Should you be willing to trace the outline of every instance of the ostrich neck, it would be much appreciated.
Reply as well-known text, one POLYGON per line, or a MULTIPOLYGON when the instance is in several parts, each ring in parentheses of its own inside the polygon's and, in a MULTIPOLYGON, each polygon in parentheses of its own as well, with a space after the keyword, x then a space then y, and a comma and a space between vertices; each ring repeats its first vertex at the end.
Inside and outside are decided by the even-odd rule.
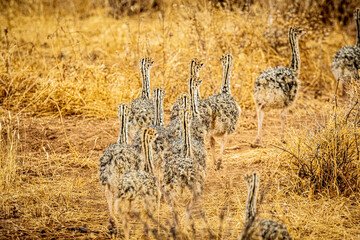
POLYGON ((298 39, 295 39, 294 36, 290 35, 289 38, 291 48, 291 52, 292 56, 291 57, 290 68, 298 75, 300 71, 300 56, 299 52, 298 39))
POLYGON ((193 86, 192 82, 190 82, 189 92, 190 96, 191 109, 193 114, 193 118, 194 117, 198 116, 197 99, 196 90, 199 88, 194 89, 193 86))
POLYGON ((255 217, 256 211, 256 206, 257 188, 256 179, 254 179, 254 181, 253 185, 249 186, 248 193, 248 195, 246 205, 245 222, 249 220, 250 218, 255 217))
POLYGON ((356 41, 356 46, 360 48, 360 16, 358 16, 356 20, 356 22, 357 36, 356 41))
POLYGON ((160 97, 155 100, 155 116, 154 125, 157 126, 164 126, 163 113, 163 103, 161 99, 160 98, 160 97))
POLYGON ((142 82, 142 87, 141 98, 150 99, 150 76, 149 69, 145 68, 146 67, 141 67, 140 72, 141 70, 142 82))
POLYGON ((145 132, 143 138, 143 148, 145 163, 144 171, 148 172, 149 173, 153 174, 152 163, 152 148, 149 141, 148 137, 145 132))
POLYGON ((183 122, 183 131, 184 147, 184 151, 186 159, 191 157, 191 148, 190 129, 189 122, 187 120, 187 113, 184 113, 183 122))
MULTIPOLYGON (((199 77, 199 72, 194 69, 191 69, 191 75, 189 76, 194 76, 199 77)), ((200 100, 201 98, 200 92, 200 88, 197 88, 195 92, 196 96, 196 98, 200 100)))
POLYGON ((120 117, 120 130, 118 140, 118 144, 125 144, 126 146, 127 142, 127 116, 125 114, 121 114, 120 117))
POLYGON ((231 72, 232 64, 228 63, 223 66, 223 81, 221 89, 221 93, 226 93, 231 94, 230 83, 231 72))

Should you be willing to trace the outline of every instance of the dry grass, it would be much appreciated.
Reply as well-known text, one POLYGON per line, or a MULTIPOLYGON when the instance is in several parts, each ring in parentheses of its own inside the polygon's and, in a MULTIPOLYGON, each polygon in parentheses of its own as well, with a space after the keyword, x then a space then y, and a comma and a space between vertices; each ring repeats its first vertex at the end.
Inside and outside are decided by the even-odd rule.
MULTIPOLYGON (((320 27, 316 24, 289 14, 284 17, 278 12, 274 13, 273 24, 269 26, 268 10, 264 15, 261 9, 255 5, 250 12, 222 10, 205 3, 179 2, 175 1, 160 12, 146 12, 136 16, 129 17, 125 16, 117 20, 107 14, 108 9, 98 8, 89 8, 86 15, 80 13, 66 14, 42 11, 24 14, 18 9, 9 9, 1 16, 0 21, 8 30, 7 36, 1 33, 1 76, 2 82, 0 94, 3 106, 10 109, 31 112, 39 116, 58 115, 60 109, 63 115, 77 114, 100 117, 115 116, 115 105, 120 102, 127 102, 138 95, 141 82, 138 67, 138 59, 144 55, 151 55, 155 61, 151 74, 152 86, 164 86, 168 93, 165 102, 166 106, 175 101, 177 95, 185 90, 189 60, 195 56, 205 61, 206 67, 201 73, 201 77, 206 80, 201 88, 203 97, 213 94, 220 86, 221 73, 220 56, 227 51, 231 52, 235 58, 232 85, 234 94, 241 106, 248 109, 254 107, 251 92, 255 78, 263 70, 271 66, 289 64, 290 52, 287 40, 287 28, 294 23, 302 26, 309 32, 300 43, 303 70, 301 77, 303 83, 303 91, 317 90, 317 94, 327 94, 326 90, 333 86, 332 75, 328 67, 335 52, 345 43, 350 44, 354 42, 354 38, 350 38, 337 28, 320 27), (120 91, 126 87, 128 91, 120 91)), ((43 4, 41 0, 35 6, 43 4)))
POLYGON ((302 195, 313 195, 320 193, 326 196, 345 196, 350 198, 357 202, 359 201, 360 165, 359 136, 359 112, 358 100, 349 104, 349 109, 337 109, 335 105, 328 111, 328 115, 324 115, 320 120, 314 117, 313 126, 309 126, 307 130, 295 130, 289 144, 282 148, 286 153, 284 156, 284 162, 288 163, 288 171, 293 173, 291 185, 302 195))
MULTIPOLYGON (((97 177, 98 158, 104 148, 117 139, 116 105, 121 102, 127 102, 139 95, 141 83, 137 60, 144 55, 152 56, 156 64, 151 70, 151 87, 160 85, 166 89, 165 110, 169 108, 179 94, 186 91, 189 59, 196 57, 203 60, 206 66, 200 74, 202 79, 201 94, 205 97, 217 91, 221 85, 222 70, 219 58, 227 50, 235 56, 232 77, 232 92, 244 111, 237 133, 230 138, 225 154, 224 169, 217 172, 210 167, 204 193, 194 214, 196 236, 208 238, 210 233, 220 239, 236 239, 241 231, 245 212, 246 186, 243 176, 247 171, 258 170, 262 176, 262 189, 269 189, 260 208, 261 217, 274 219, 286 224, 294 239, 359 239, 359 200, 353 196, 316 194, 299 195, 289 178, 294 173, 287 168, 285 153, 270 146, 278 144, 279 119, 273 114, 266 115, 265 130, 266 147, 252 150, 249 145, 256 134, 254 106, 252 98, 253 82, 261 71, 271 66, 289 64, 290 52, 287 42, 287 28, 293 24, 301 25, 309 32, 300 43, 300 53, 303 61, 301 74, 302 88, 300 98, 289 119, 290 127, 298 130, 299 138, 314 120, 309 111, 318 116, 329 116, 324 107, 330 100, 335 84, 329 67, 334 53, 344 45, 352 45, 355 41, 354 23, 349 27, 324 25, 312 18, 303 19, 296 15, 271 8, 262 8, 260 4, 254 4, 249 11, 214 7, 206 1, 166 1, 158 11, 148 11, 130 16, 122 16, 117 19, 110 17, 108 8, 91 1, 58 1, 36 0, 25 2, 12 0, 1 10, 0 25, 7 28, 0 33, 0 99, 2 112, 0 151, 0 235, 4 238, 108 238, 106 202, 97 177), (269 24, 270 13, 274 22, 269 24)), ((171 224, 170 210, 164 210, 160 215, 161 224, 171 224)), ((132 224, 132 234, 139 237, 143 231, 143 223, 132 224)), ((308 191, 310 185, 303 185, 304 191, 308 191)))

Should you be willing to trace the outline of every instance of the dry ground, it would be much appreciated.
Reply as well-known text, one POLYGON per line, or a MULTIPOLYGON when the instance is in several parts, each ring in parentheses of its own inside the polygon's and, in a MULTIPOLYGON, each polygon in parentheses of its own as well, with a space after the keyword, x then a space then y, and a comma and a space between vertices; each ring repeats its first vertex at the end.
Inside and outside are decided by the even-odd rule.
MULTIPOLYGON (((335 83, 330 68, 333 55, 341 46, 355 44, 355 24, 351 22, 347 26, 319 24, 315 8, 309 14, 314 17, 304 18, 284 9, 288 9, 287 2, 282 0, 284 8, 266 7, 271 1, 260 1, 252 6, 249 12, 215 7, 206 1, 172 0, 165 3, 163 9, 113 19, 105 6, 93 6, 91 1, 66 0, 62 1, 34 0, 29 1, 12 0, 4 2, 7 8, 0 9, 0 112, 4 118, 1 122, 0 161, 0 239, 36 239, 111 238, 107 226, 107 205, 98 178, 98 160, 103 150, 117 139, 118 123, 116 116, 116 104, 129 101, 138 95, 142 83, 139 79, 138 60, 145 54, 156 60, 151 72, 151 87, 161 86, 166 89, 165 109, 169 109, 179 94, 185 91, 189 60, 195 56, 206 63, 200 74, 202 80, 201 93, 204 97, 216 92, 221 85, 221 67, 219 59, 223 53, 230 52, 235 56, 231 83, 233 95, 243 110, 236 133, 231 136, 225 150, 223 169, 215 172, 209 159, 205 191, 196 207, 194 214, 196 233, 199 239, 208 239, 210 232, 219 239, 236 239, 242 229, 247 191, 243 175, 254 170, 260 172, 262 180, 261 188, 266 194, 260 209, 261 217, 274 219, 286 225, 294 239, 360 239, 360 201, 321 192, 315 195, 307 192, 294 193, 288 177, 290 173, 284 153, 274 146, 283 146, 279 140, 280 124, 278 113, 274 112, 265 115, 265 144, 263 148, 254 149, 249 146, 256 136, 256 117, 252 95, 254 81, 261 71, 271 66, 288 65, 290 57, 287 35, 289 25, 299 25, 309 32, 300 42, 302 65, 300 78, 302 82, 301 95, 294 109, 289 113, 287 142, 291 142, 296 129, 305 130, 316 120, 322 122, 330 116, 335 83), (8 110, 12 117, 10 122, 8 110)), ((132 236, 142 236, 143 223, 132 224, 132 236)), ((170 216, 165 206, 160 214, 161 223, 165 225, 170 216)))
MULTIPOLYGON (((117 140, 118 119, 99 120, 81 117, 47 118, 32 117, 24 114, 20 116, 20 135, 24 144, 21 153, 28 153, 22 156, 23 161, 20 167, 22 171, 21 191, 12 196, 3 196, 3 213, 0 219, 0 238, 12 238, 31 239, 40 237, 60 239, 79 238, 83 239, 94 238, 110 238, 107 228, 107 207, 102 188, 98 181, 97 169, 98 159, 105 147, 117 140)), ((208 160, 208 172, 204 194, 196 208, 194 216, 198 236, 209 238, 207 231, 208 227, 218 238, 236 239, 242 228, 247 190, 243 177, 245 173, 256 170, 261 173, 262 179, 261 189, 265 189, 266 195, 260 209, 262 217, 274 219, 286 224, 294 239, 360 239, 360 230, 358 226, 360 219, 360 210, 358 204, 342 198, 301 197, 288 192, 280 168, 278 157, 282 152, 271 145, 281 146, 279 139, 280 122, 276 111, 267 115, 265 125, 265 144, 263 148, 254 149, 249 146, 256 134, 256 114, 252 111, 244 110, 237 132, 230 137, 224 156, 224 168, 219 171, 214 170, 210 160, 208 160), (209 228, 200 216, 199 209, 204 212, 209 223, 209 228), (223 223, 219 216, 223 213, 225 217, 223 223)), ((289 134, 292 128, 305 128, 315 115, 321 120, 321 115, 316 113, 320 107, 330 103, 330 98, 324 98, 311 104, 299 104, 289 113, 289 134)), ((141 236, 143 225, 132 223, 132 235, 141 236)), ((165 225, 169 215, 160 212, 161 223, 165 225)), ((291 141, 290 135, 287 141, 291 141)))

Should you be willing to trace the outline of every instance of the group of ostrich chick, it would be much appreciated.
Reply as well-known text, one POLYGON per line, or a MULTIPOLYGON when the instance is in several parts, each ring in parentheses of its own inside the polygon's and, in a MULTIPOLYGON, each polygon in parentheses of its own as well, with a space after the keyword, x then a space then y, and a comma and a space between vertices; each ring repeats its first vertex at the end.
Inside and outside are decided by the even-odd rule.
MULTIPOLYGON (((207 152, 204 138, 209 137, 213 163, 217 170, 221 169, 222 157, 227 137, 234 132, 241 113, 241 109, 231 93, 230 85, 231 71, 233 64, 233 58, 231 54, 227 53, 220 58, 223 66, 223 82, 219 93, 212 95, 205 99, 201 98, 199 88, 202 82, 199 77, 199 71, 205 66, 202 62, 195 58, 191 60, 188 84, 188 92, 179 96, 171 109, 170 123, 165 127, 163 115, 163 103, 165 96, 165 90, 159 87, 155 87, 150 98, 150 69, 153 64, 153 59, 144 56, 140 61, 140 69, 142 80, 142 87, 141 96, 128 104, 123 103, 118 106, 118 113, 120 121, 120 130, 118 141, 107 148, 100 158, 99 177, 101 183, 104 187, 109 210, 111 227, 116 227, 121 221, 124 231, 125 238, 130 238, 129 223, 132 206, 140 202, 152 202, 160 204, 161 200, 171 204, 175 202, 183 201, 185 205, 185 219, 184 230, 190 217, 192 207, 196 199, 201 195, 206 174, 206 166, 207 152), (215 148, 215 141, 216 137, 221 137, 220 156, 216 159, 215 148)), ((281 139, 284 135, 287 110, 296 100, 299 91, 300 57, 298 43, 300 38, 306 32, 297 27, 289 27, 289 39, 291 50, 291 61, 289 67, 277 67, 268 69, 262 72, 255 81, 254 92, 254 97, 257 108, 258 130, 253 146, 256 147, 262 145, 262 125, 265 111, 272 109, 281 109, 281 139)), ((248 186, 248 195, 246 204, 245 223, 240 239, 291 239, 286 227, 274 221, 259 218, 256 213, 256 202, 260 176, 255 172, 244 176, 248 186)), ((337 52, 331 67, 335 77, 341 87, 352 81, 360 81, 358 71, 360 64, 360 12, 358 8, 355 12, 355 20, 357 28, 357 37, 356 46, 344 47, 337 52)))

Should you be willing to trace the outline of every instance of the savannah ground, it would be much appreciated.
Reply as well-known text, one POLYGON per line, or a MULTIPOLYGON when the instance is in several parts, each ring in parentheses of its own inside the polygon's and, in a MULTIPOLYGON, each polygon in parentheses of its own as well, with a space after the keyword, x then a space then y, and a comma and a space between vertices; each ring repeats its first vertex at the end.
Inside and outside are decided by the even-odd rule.
MULTIPOLYGON (((50 239, 95 238, 112 238, 107 227, 107 206, 103 191, 98 179, 98 161, 103 150, 117 139, 118 125, 116 105, 122 102, 128 102, 139 95, 141 86, 138 62, 143 55, 152 57, 156 63, 151 70, 151 87, 160 86, 166 89, 165 107, 166 124, 170 114, 169 110, 179 94, 186 91, 189 61, 195 56, 205 62, 205 68, 199 73, 202 80, 201 94, 204 98, 218 91, 221 85, 222 75, 220 56, 226 52, 233 53, 234 61, 231 82, 232 92, 243 111, 235 134, 230 137, 224 153, 223 169, 215 171, 209 157, 207 177, 203 194, 193 214, 197 238, 236 239, 240 234, 244 220, 247 189, 243 175, 254 170, 261 174, 260 191, 265 193, 259 209, 261 217, 276 220, 286 225, 293 239, 360 239, 360 226, 359 185, 354 186, 351 193, 334 191, 326 186, 320 189, 294 187, 293 179, 299 179, 289 156, 283 149, 290 149, 293 142, 313 129, 315 122, 325 126, 335 111, 347 111, 354 105, 342 103, 335 110, 334 95, 336 86, 330 68, 333 55, 344 45, 355 45, 355 25, 352 19, 345 25, 330 18, 331 22, 320 22, 313 9, 298 9, 299 13, 285 9, 294 9, 286 1, 268 6, 268 1, 260 1, 241 10, 235 7, 213 5, 208 2, 172 1, 160 4, 157 8, 139 12, 136 5, 132 14, 123 14, 114 19, 108 5, 70 0, 63 2, 36 0, 30 2, 7 1, 1 11, 0 64, 1 140, 0 191, 0 239, 32 239, 41 237, 50 239), (302 87, 298 101, 288 114, 287 144, 281 144, 279 112, 273 111, 264 116, 264 147, 255 149, 250 147, 257 133, 256 114, 252 94, 254 81, 261 71, 272 66, 289 64, 290 58, 287 30, 290 25, 299 25, 308 32, 300 41, 302 87)), ((163 202, 159 214, 160 223, 170 228, 172 220, 163 202)), ((133 220, 131 233, 135 240, 143 235, 144 222, 133 220)), ((152 223, 151 228, 159 229, 152 223)))

